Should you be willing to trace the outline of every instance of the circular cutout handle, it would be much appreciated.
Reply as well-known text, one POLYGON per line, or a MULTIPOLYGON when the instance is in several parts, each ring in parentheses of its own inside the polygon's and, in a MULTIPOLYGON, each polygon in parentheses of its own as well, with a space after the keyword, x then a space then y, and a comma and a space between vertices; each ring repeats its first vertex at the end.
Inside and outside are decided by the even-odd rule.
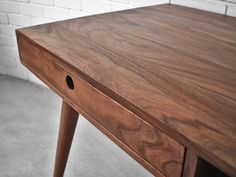
POLYGON ((72 78, 70 77, 72 76, 67 75, 66 78, 66 83, 68 87, 68 88, 73 90, 74 88, 74 83, 72 78))

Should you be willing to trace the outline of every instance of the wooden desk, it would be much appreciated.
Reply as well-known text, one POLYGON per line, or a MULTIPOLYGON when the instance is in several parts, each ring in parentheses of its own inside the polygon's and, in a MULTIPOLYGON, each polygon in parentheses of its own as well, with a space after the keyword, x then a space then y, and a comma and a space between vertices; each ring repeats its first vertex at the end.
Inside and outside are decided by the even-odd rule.
POLYGON ((162 5, 73 19, 16 30, 21 62, 53 90, 63 98, 62 112, 55 167, 54 177, 62 177, 63 175, 79 112, 131 156, 145 167, 154 175, 160 177, 193 177, 195 173, 200 174, 201 168, 211 165, 231 176, 236 176, 236 22, 234 18, 189 8, 171 5, 162 5))

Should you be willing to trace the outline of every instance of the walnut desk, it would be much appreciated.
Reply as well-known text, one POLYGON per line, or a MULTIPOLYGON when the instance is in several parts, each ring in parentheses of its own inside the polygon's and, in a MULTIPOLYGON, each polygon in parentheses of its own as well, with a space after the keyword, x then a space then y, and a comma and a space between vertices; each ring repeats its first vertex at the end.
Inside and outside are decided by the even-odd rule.
POLYGON ((236 19, 234 18, 194 9, 169 4, 157 6, 147 7, 62 21, 16 30, 21 62, 63 99, 59 136, 54 173, 54 177, 62 177, 64 172, 79 112, 125 151, 154 175, 160 177, 191 177, 195 176, 210 177, 210 172, 214 172, 214 176, 236 176, 236 19))

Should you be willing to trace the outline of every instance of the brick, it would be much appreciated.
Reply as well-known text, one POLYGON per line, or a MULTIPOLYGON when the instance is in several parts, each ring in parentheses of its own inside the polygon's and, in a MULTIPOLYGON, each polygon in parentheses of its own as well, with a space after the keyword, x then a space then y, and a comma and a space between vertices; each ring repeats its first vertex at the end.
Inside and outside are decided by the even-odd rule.
POLYGON ((52 22, 53 20, 48 19, 44 18, 34 17, 32 17, 32 25, 37 25, 41 24, 48 23, 52 22))
POLYGON ((199 0, 198 1, 194 0, 172 0, 171 2, 172 4, 176 4, 180 5, 194 8, 208 11, 217 13, 222 14, 226 13, 225 12, 225 9, 226 5, 224 4, 216 3, 211 1, 199 0))
POLYGON ((112 8, 111 6, 113 12, 114 11, 119 11, 128 9, 132 8, 128 5, 124 5, 116 4, 112 4, 112 8))
POLYGON ((9 23, 8 22, 7 14, 3 13, 0 13, 0 23, 5 24, 9 23))
POLYGON ((18 49, 16 47, 12 46, 13 47, 4 46, 0 46, 0 56, 4 56, 18 58, 19 57, 18 53, 18 49))
POLYGON ((110 0, 113 2, 120 3, 123 4, 121 3, 125 4, 128 4, 129 2, 129 0, 110 0))
POLYGON ((81 1, 79 0, 65 0, 67 1, 63 0, 55 0, 55 6, 66 8, 78 10, 81 10, 81 1))
POLYGON ((137 0, 139 1, 135 0, 130 0, 130 5, 133 7, 139 7, 146 6, 157 5, 167 3, 169 3, 169 0, 137 0))
POLYGON ((111 11, 111 3, 100 0, 82 0, 82 11, 84 11, 86 13, 91 14, 95 14, 109 12, 111 11))
POLYGON ((26 3, 30 1, 28 0, 13 0, 16 2, 26 2, 26 3))
POLYGON ((12 37, 13 43, 13 47, 16 47, 18 50, 18 46, 17 39, 14 35, 14 37, 12 37))
POLYGON ((83 12, 79 11, 72 10, 68 10, 68 18, 73 18, 85 16, 85 14, 83 12))
POLYGON ((27 26, 31 25, 31 18, 27 16, 15 14, 10 14, 8 15, 9 19, 9 23, 14 25, 23 26, 27 26))
POLYGON ((43 16, 43 6, 29 4, 21 3, 20 6, 20 13, 24 15, 28 15, 32 16, 41 17, 43 16))
POLYGON ((17 66, 19 65, 23 65, 22 64, 20 60, 20 57, 17 57, 16 60, 17 66))
POLYGON ((15 36, 15 29, 19 28, 20 27, 8 24, 0 24, 0 33, 3 34, 11 36, 15 36))
POLYGON ((62 9, 63 8, 51 7, 44 7, 44 17, 47 18, 57 20, 67 19, 68 17, 68 10, 62 9))
POLYGON ((226 0, 227 2, 234 3, 236 4, 236 0, 226 0))
POLYGON ((229 4, 226 0, 205 0, 205 1, 213 3, 224 4, 224 5, 229 4))
POLYGON ((236 5, 228 5, 228 8, 227 15, 231 16, 236 17, 236 5))
POLYGON ((30 0, 31 3, 38 4, 49 5, 53 5, 54 4, 54 0, 30 0))
POLYGON ((23 65, 19 64, 17 66, 13 68, 11 67, 7 67, 7 74, 11 76, 13 76, 26 80, 28 80, 28 72, 27 70, 23 65))
POLYGON ((14 57, 0 56, 0 66, 15 67, 16 67, 16 59, 14 57))
POLYGON ((9 1, 0 1, 0 12, 4 12, 17 13, 19 12, 19 7, 18 3, 13 2, 9 1))
POLYGON ((13 46, 14 42, 13 41, 13 37, 4 35, 0 35, 0 45, 3 46, 13 46))

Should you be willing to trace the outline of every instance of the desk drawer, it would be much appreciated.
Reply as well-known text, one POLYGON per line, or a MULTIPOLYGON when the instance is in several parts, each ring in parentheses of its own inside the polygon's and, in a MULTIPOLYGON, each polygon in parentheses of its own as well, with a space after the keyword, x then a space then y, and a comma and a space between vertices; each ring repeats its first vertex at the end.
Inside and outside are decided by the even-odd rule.
POLYGON ((139 117, 128 110, 86 82, 78 76, 77 76, 60 64, 48 54, 46 54, 18 35, 18 42, 20 53, 22 63, 25 65, 63 98, 68 100, 84 114, 95 126, 98 125, 108 131, 111 139, 116 139, 116 143, 147 168, 156 176, 180 177, 182 169, 184 154, 184 147, 179 144, 162 132, 143 120, 139 117))

